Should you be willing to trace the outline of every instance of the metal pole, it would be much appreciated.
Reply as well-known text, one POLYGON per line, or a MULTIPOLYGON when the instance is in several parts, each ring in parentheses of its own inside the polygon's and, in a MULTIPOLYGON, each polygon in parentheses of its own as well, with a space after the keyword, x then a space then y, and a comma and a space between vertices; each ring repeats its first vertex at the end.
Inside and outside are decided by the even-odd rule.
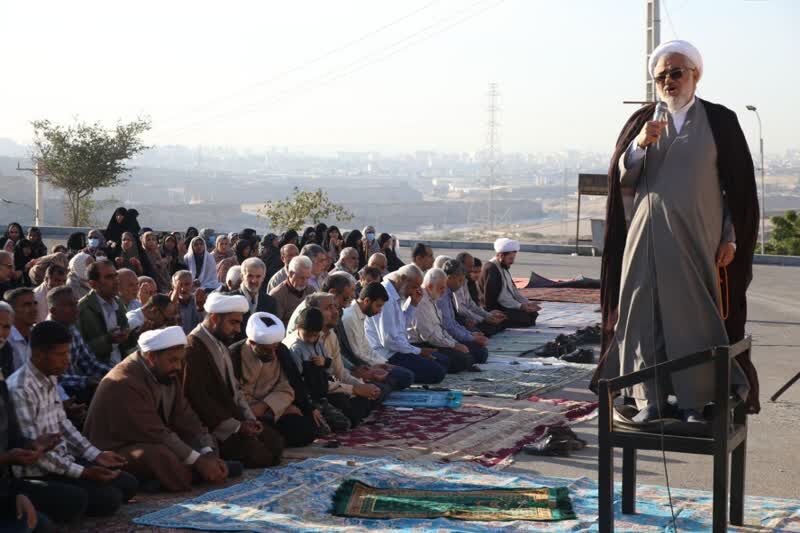
POLYGON ((43 195, 42 190, 42 176, 40 170, 40 164, 36 162, 34 171, 35 179, 35 204, 34 223, 37 227, 42 225, 43 212, 42 211, 42 199, 43 195))
POLYGON ((580 222, 581 200, 581 194, 578 190, 577 207, 576 230, 576 236, 575 251, 576 255, 579 255, 579 228, 580 222))
POLYGON ((764 152, 764 142, 761 133, 761 121, 759 116, 760 147, 761 173, 761 187, 762 191, 761 210, 761 254, 765 255, 765 228, 766 208, 765 179, 764 152))

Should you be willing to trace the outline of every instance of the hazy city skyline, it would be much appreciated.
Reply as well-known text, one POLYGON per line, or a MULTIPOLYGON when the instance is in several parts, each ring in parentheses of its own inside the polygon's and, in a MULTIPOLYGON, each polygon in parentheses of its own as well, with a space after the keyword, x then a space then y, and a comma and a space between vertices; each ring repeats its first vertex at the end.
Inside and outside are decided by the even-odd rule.
MULTIPOLYGON (((354 1, 302 4, 269 2, 254 4, 168 3, 140 2, 133 8, 105 3, 4 2, 0 10, 6 82, 0 86, 1 136, 29 143, 31 136, 30 119, 47 118, 64 123, 75 117, 107 124, 141 115, 151 116, 154 128, 147 138, 150 144, 213 145, 262 148, 273 145, 316 151, 352 150, 473 152, 484 146, 488 82, 497 82, 501 93, 500 141, 503 151, 528 153, 572 149, 607 152, 632 107, 620 102, 644 97, 644 0, 563 1, 480 0, 469 2, 432 0, 397 3, 354 1)), ((800 77, 789 58, 800 42, 793 28, 800 20, 800 4, 790 0, 689 2, 662 0, 662 41, 677 37, 693 41, 704 55, 705 71, 698 94, 736 110, 753 150, 757 148, 757 122, 744 105, 759 105, 768 152, 799 147, 793 126, 800 116, 792 99, 800 77)))

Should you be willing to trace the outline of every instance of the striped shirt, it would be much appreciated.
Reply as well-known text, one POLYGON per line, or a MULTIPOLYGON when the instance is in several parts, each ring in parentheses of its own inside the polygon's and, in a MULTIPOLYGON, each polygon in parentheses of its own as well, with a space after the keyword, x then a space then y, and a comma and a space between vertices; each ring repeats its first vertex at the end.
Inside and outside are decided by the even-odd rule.
POLYGON ((6 382, 9 390, 22 434, 27 439, 34 440, 42 435, 62 432, 63 438, 56 447, 42 456, 35 464, 28 466, 14 466, 14 474, 19 477, 41 477, 52 474, 78 478, 82 475, 84 467, 76 463, 76 456, 92 461, 102 452, 88 441, 68 420, 56 387, 56 380, 54 376, 47 377, 29 361, 26 365, 17 370, 6 382))
POLYGON ((95 378, 100 381, 114 366, 98 360, 88 347, 78 329, 73 325, 69 327, 72 337, 72 341, 70 347, 70 365, 66 373, 58 378, 58 382, 69 394, 73 395, 86 389, 89 378, 95 378))

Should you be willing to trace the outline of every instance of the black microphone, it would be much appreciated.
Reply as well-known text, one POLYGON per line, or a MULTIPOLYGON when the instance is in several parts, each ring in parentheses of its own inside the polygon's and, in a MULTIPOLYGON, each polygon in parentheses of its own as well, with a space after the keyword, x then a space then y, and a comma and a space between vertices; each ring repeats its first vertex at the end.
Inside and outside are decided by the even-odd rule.
MULTIPOLYGON (((663 122, 667 122, 665 130, 668 134, 668 108, 667 104, 663 101, 659 101, 655 107, 653 118, 654 121, 663 122)), ((657 149, 659 148, 660 142, 660 136, 656 143, 657 149)))

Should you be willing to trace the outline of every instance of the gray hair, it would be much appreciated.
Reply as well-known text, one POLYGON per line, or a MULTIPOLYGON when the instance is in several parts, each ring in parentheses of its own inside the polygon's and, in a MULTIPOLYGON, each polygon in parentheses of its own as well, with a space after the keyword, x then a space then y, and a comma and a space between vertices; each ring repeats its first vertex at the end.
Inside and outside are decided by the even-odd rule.
POLYGON ((15 315, 14 309, 11 305, 4 301, 0 301, 0 312, 4 312, 9 313, 10 316, 12 320, 14 319, 15 315))
POLYGON ((226 275, 226 285, 230 282, 237 284, 241 283, 242 279, 242 268, 239 264, 231 267, 228 271, 226 275))
POLYGON ((345 258, 354 256, 357 257, 358 255, 358 250, 355 248, 351 247, 347 247, 343 249, 342 250, 339 255, 339 261, 340 261, 345 258))
POLYGON ((12 265, 13 264, 14 258, 13 254, 9 252, 4 250, 0 250, 0 257, 5 257, 12 261, 12 265))
POLYGON ((301 255, 308 257, 313 261, 320 255, 326 253, 324 249, 320 246, 316 244, 308 244, 303 247, 301 251, 301 255))
POLYGON ((310 270, 313 266, 312 260, 308 257, 303 255, 298 255, 293 258, 290 262, 287 269, 288 272, 295 273, 301 269, 306 269, 310 270))
POLYGON ((332 300, 335 298, 334 295, 326 292, 316 292, 311 294, 306 297, 305 302, 308 307, 320 308, 323 302, 327 300, 332 300))
POLYGON ((253 270, 261 270, 266 272, 266 266, 264 262, 259 258, 255 257, 251 257, 244 260, 241 265, 241 269, 243 274, 248 271, 253 270))
POLYGON ((280 252, 281 255, 284 256, 288 255, 288 251, 292 248, 296 249, 297 251, 297 247, 295 244, 289 243, 281 247, 280 252))
POLYGON ((74 293, 70 287, 66 286, 62 286, 56 288, 49 291, 47 295, 47 303, 48 309, 53 308, 58 300, 63 296, 68 294, 71 298, 75 299, 74 293))
POLYGON ((450 259, 445 261, 442 269, 448 277, 452 276, 465 275, 466 273, 465 269, 462 263, 455 259, 450 259))
POLYGON ((423 273, 421 269, 412 263, 405 265, 397 270, 385 276, 385 279, 396 283, 404 280, 411 279, 423 280, 423 273))
POLYGON ((442 255, 438 256, 437 256, 433 264, 433 267, 441 269, 447 261, 451 260, 452 258, 448 256, 442 255))
POLYGON ((388 260, 384 254, 379 252, 375 252, 369 259, 368 264, 369 266, 373 266, 373 260, 377 258, 380 259, 381 257, 384 261, 384 263, 388 264, 388 260))
POLYGON ((423 281, 423 286, 435 286, 443 282, 446 282, 447 276, 443 270, 439 268, 430 268, 425 274, 423 281))
POLYGON ((179 270, 174 273, 171 279, 173 288, 175 287, 178 282, 182 279, 186 277, 192 279, 192 275, 190 271, 186 270, 179 270))

